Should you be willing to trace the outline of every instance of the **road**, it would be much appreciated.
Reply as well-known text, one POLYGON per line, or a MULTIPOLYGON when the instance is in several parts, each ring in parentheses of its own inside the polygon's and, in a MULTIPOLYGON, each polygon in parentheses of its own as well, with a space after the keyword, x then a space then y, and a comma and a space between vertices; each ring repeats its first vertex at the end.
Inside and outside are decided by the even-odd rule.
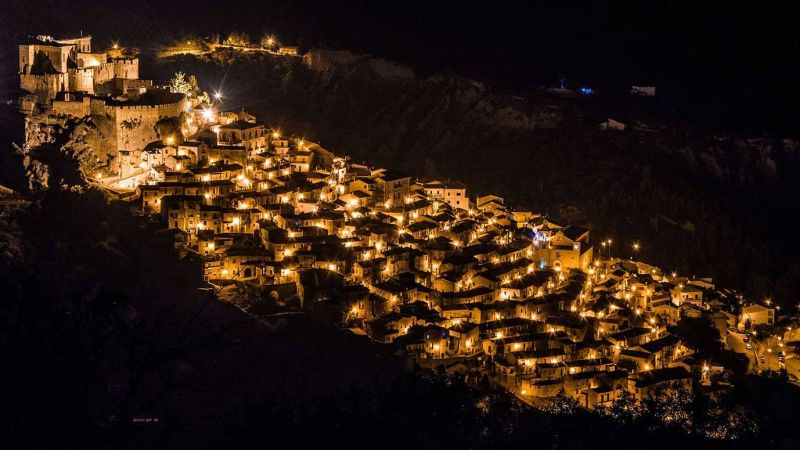
MULTIPOLYGON (((743 333, 729 332, 727 341, 730 349, 739 353, 745 354, 748 358, 750 363, 747 369, 753 373, 759 373, 764 370, 778 371, 785 367, 788 373, 800 379, 800 359, 792 358, 787 358, 784 365, 779 362, 777 352, 779 348, 776 340, 772 339, 766 342, 756 343, 753 339, 751 342, 753 348, 750 350, 746 350, 746 343, 743 342, 743 333), (759 361, 761 356, 764 356, 765 360, 763 364, 759 361), (774 351, 771 353, 766 350, 771 347, 774 351)), ((800 385, 800 383, 796 382, 794 383, 800 385)))
POLYGON ((729 332, 727 341, 728 343, 728 347, 735 352, 743 354, 747 356, 749 360, 748 371, 756 373, 758 372, 758 357, 755 346, 750 350, 746 349, 746 344, 743 340, 744 334, 733 332, 729 332))

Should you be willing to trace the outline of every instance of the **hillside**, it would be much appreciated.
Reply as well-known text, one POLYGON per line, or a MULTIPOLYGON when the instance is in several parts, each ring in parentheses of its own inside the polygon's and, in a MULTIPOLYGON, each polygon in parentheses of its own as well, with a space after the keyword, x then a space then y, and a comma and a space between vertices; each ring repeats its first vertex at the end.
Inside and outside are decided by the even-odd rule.
POLYGON ((592 226, 595 244, 608 237, 614 238, 612 253, 629 257, 633 241, 641 241, 643 258, 683 273, 712 274, 721 284, 738 287, 755 296, 774 295, 779 302, 788 303, 800 279, 800 270, 790 249, 797 242, 796 191, 791 188, 798 180, 798 143, 789 139, 724 135, 674 121, 645 102, 607 96, 565 97, 543 92, 504 92, 484 83, 446 75, 418 76, 412 69, 382 59, 345 52, 311 50, 302 60, 219 52, 210 57, 182 56, 145 64, 155 72, 143 75, 166 80, 176 69, 197 75, 204 86, 221 88, 225 94, 224 108, 245 108, 283 130, 307 137, 352 158, 424 175, 436 175, 467 181, 474 194, 497 192, 516 204, 549 214, 559 220, 592 226), (603 131, 597 126, 611 116, 628 124, 626 132, 603 131))

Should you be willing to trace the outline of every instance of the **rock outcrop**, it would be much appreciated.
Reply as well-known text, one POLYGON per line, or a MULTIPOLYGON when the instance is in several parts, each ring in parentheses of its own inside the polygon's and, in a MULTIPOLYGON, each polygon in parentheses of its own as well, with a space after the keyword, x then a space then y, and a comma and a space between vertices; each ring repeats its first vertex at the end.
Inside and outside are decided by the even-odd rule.
POLYGON ((23 145, 14 145, 14 149, 21 157, 28 190, 33 193, 55 187, 69 189, 84 185, 86 180, 94 175, 99 168, 108 166, 112 162, 108 158, 110 145, 107 138, 89 118, 78 119, 42 114, 36 114, 28 117, 25 123, 25 141, 23 145))

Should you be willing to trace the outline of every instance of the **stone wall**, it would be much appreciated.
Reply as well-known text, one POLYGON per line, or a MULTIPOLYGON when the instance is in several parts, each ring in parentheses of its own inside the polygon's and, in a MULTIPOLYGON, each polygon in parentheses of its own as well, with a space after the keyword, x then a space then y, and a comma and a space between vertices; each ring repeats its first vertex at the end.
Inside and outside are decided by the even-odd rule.
POLYGON ((142 149, 149 143, 160 139, 157 133, 156 124, 160 118, 158 108, 154 107, 109 107, 111 115, 115 118, 115 122, 117 149, 133 151, 142 149))
POLYGON ((125 59, 114 59, 112 63, 113 65, 113 72, 114 78, 133 79, 139 79, 139 62, 138 58, 127 58, 125 59))
POLYGON ((50 100, 54 99, 57 93, 65 89, 68 84, 67 74, 58 74, 38 75, 22 74, 20 77, 20 88, 25 91, 35 94, 44 100, 50 100))
POLYGON ((109 62, 92 68, 94 72, 94 83, 101 83, 106 82, 114 78, 114 67, 113 63, 109 62))
POLYGON ((117 78, 113 80, 113 83, 115 92, 125 93, 129 90, 137 90, 141 88, 145 88, 145 90, 150 90, 153 86, 152 80, 129 79, 117 78))
MULTIPOLYGON (((155 105, 120 105, 104 106, 103 113, 114 119, 115 127, 117 150, 125 150, 134 151, 143 149, 149 143, 160 139, 156 128, 158 121, 164 118, 178 118, 183 111, 186 100, 182 98, 179 102, 155 105)), ((95 110, 96 106, 91 107, 95 110)))
POLYGON ((75 92, 85 92, 90 94, 94 93, 94 81, 93 77, 94 73, 92 69, 70 69, 68 73, 68 82, 69 90, 75 92))
POLYGON ((80 101, 64 101, 54 100, 52 104, 52 112, 57 115, 71 116, 76 118, 80 118, 90 115, 91 102, 89 97, 85 97, 80 101))
POLYGON ((101 64, 92 68, 94 72, 94 84, 100 84, 117 79, 139 79, 139 63, 138 58, 125 58, 123 59, 113 59, 107 63, 101 64))

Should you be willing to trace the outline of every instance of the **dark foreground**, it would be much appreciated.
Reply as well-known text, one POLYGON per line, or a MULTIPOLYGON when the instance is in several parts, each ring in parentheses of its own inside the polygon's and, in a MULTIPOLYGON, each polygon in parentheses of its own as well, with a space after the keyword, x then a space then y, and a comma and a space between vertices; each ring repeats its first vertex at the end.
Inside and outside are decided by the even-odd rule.
POLYGON ((430 448, 585 448, 610 445, 620 448, 644 448, 653 445, 716 448, 790 446, 800 443, 792 434, 791 424, 797 416, 798 393, 783 384, 762 379, 741 380, 741 387, 722 395, 712 393, 678 394, 638 405, 626 400, 603 413, 581 410, 568 400, 559 400, 550 411, 531 410, 484 383, 470 387, 458 377, 436 372, 404 371, 402 363, 359 337, 339 331, 316 313, 255 319, 214 298, 213 291, 199 289, 199 274, 191 261, 176 259, 167 236, 128 214, 125 207, 106 204, 100 193, 70 193, 51 191, 25 210, 3 213, 0 278, 4 294, 0 306, 0 344, 5 362, 2 374, 4 435, 21 444, 14 448, 212 448, 263 448, 286 442, 302 448, 330 445, 430 448))

